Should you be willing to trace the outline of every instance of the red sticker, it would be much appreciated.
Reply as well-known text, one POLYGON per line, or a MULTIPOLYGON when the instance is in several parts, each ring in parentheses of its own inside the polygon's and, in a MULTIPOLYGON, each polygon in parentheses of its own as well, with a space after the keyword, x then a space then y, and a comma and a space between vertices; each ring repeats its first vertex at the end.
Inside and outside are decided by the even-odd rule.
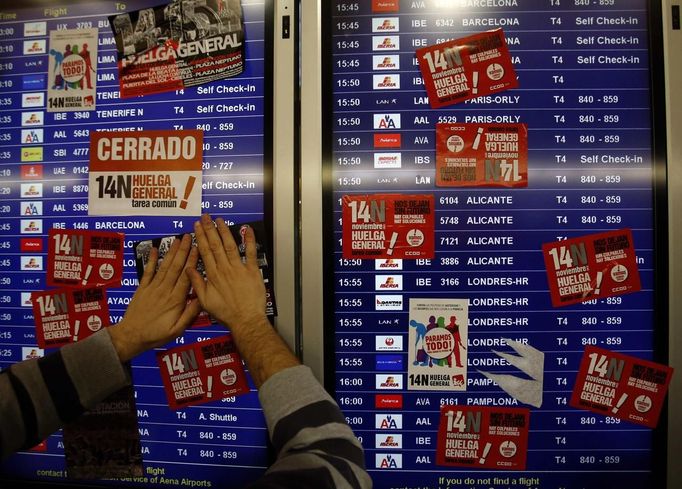
POLYGON ((641 287, 631 229, 623 229, 604 233, 595 234, 544 244, 543 252, 553 307, 559 307, 596 299, 639 291, 641 287))
POLYGON ((419 49, 416 52, 431 107, 436 108, 452 105, 467 100, 496 93, 517 87, 518 83, 502 28, 466 37, 419 49))
POLYGON ((40 348, 55 348, 74 342, 82 340, 110 324, 106 290, 99 287, 75 289, 64 288, 32 293, 31 298, 36 328, 37 343, 40 348))
POLYGON ((489 187, 528 187, 528 133, 526 124, 474 124, 470 123, 454 124, 438 123, 436 130, 437 141, 436 146, 436 185, 444 187, 482 186, 489 187))
POLYGON ((375 409, 403 409, 403 398, 402 394, 375 394, 375 409))
POLYGON ((372 13, 400 12, 400 7, 399 0, 372 0, 372 13))
POLYGON ((585 349, 570 402, 570 406, 595 412, 652 428, 656 427, 673 371, 670 367, 589 345, 585 349))
POLYGON ((214 339, 188 345, 157 353, 157 359, 170 409, 179 409, 247 393, 249 391, 241 359, 230 336, 223 336, 214 339))
POLYGON ((434 196, 430 195, 377 194, 373 195, 343 195, 343 258, 375 259, 392 258, 399 259, 434 258, 434 196))
POLYGON ((123 267, 123 233, 116 233, 73 230, 51 229, 49 235, 47 285, 52 286, 72 287, 95 286, 120 287, 123 267))
POLYGON ((441 410, 437 446, 436 465, 505 470, 523 470, 526 466, 530 409, 474 406, 443 406, 441 410))

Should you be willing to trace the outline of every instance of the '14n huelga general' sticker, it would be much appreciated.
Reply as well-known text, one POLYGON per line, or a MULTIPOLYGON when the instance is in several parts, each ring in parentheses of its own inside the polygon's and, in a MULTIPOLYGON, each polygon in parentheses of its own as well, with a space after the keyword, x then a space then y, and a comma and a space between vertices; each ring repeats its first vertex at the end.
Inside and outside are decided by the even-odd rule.
POLYGON ((434 236, 435 232, 434 203, 434 195, 380 194, 372 195, 346 195, 342 197, 343 258, 378 259, 394 258, 399 259, 434 258, 434 236))
POLYGON ((120 287, 121 283, 123 266, 123 243, 124 235, 120 233, 76 230, 51 229, 49 232, 47 286, 66 287, 100 286, 113 287, 120 287))
POLYGON ((588 345, 584 352, 570 402, 570 406, 595 412, 652 428, 656 427, 673 371, 670 367, 612 351, 588 345))
POLYGON ((109 325, 109 314, 105 289, 98 287, 75 289, 57 289, 32 293, 31 298, 36 328, 36 339, 40 348, 50 348, 59 347, 69 343, 80 341, 109 325))
POLYGON ((603 233, 595 234, 544 244, 543 252, 553 307, 558 307, 616 295, 639 291, 641 287, 631 229, 622 229, 603 233))
POLYGON ((530 411, 525 408, 490 407, 478 406, 462 406, 457 405, 441 407, 437 446, 436 465, 501 470, 523 470, 526 466, 530 411))
POLYGON ((243 368, 242 361, 230 336, 229 335, 188 345, 157 353, 157 359, 170 409, 179 409, 194 405, 201 404, 247 393, 249 389, 243 368))
POLYGON ((467 100, 500 92, 519 86, 502 28, 466 37, 419 49, 416 53, 431 107, 438 108, 463 102, 467 100))

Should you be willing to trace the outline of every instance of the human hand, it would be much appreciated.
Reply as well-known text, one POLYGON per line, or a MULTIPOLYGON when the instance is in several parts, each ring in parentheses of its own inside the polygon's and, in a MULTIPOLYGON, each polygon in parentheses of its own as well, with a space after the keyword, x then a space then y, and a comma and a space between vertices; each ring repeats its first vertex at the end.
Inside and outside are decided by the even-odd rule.
POLYGON ((198 251, 191 247, 190 235, 185 235, 180 239, 176 239, 165 256, 157 272, 158 252, 156 248, 152 249, 139 286, 132 299, 121 322, 108 330, 122 363, 147 350, 166 344, 184 332, 201 310, 199 303, 196 299, 187 304, 187 298, 190 287, 190 281, 184 269, 195 269, 198 259, 198 251))
POLYGON ((194 228, 198 249, 205 266, 206 280, 193 268, 187 268, 187 273, 203 309, 231 329, 233 333, 237 330, 266 323, 265 307, 266 297, 263 279, 258 266, 256 244, 253 229, 248 228, 245 234, 246 256, 246 263, 242 262, 237 246, 224 220, 218 217, 215 226, 208 214, 203 214, 200 222, 196 222, 194 228))

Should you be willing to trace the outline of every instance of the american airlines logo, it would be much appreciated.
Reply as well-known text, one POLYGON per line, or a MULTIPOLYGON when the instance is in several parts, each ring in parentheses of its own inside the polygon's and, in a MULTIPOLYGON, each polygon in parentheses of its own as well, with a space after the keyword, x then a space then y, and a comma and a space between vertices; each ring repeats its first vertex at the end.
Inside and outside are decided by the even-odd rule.
POLYGON ((403 388, 403 378, 402 374, 375 374, 375 385, 376 389, 383 390, 399 390, 403 388))
POLYGON ((374 153, 374 168, 381 169, 394 169, 401 168, 401 153, 374 153))
POLYGON ((21 117, 22 123, 20 124, 24 127, 31 126, 39 126, 43 125, 43 121, 44 113, 42 112, 23 112, 21 117))
POLYGON ((394 75, 373 75, 373 89, 378 90, 391 90, 400 89, 400 75, 392 74, 394 75))
POLYGON ((374 125, 374 129, 386 130, 397 129, 401 129, 401 114, 393 113, 388 114, 373 114, 374 125))
POLYGON ((380 310, 403 311, 403 295, 375 295, 375 310, 380 310))
POLYGON ((21 269, 30 271, 31 270, 38 271, 43 270, 43 256, 21 256, 20 259, 21 269))
POLYGON ((47 36, 47 22, 28 22, 24 24, 24 37, 43 36, 47 36))
POLYGON ((39 216, 43 214, 43 202, 37 201, 32 201, 30 202, 24 202, 20 204, 21 212, 21 216, 39 216))
POLYGON ((381 469, 402 469, 402 454, 383 454, 377 453, 375 456, 375 460, 376 468, 381 469))
POLYGON ((402 336, 384 335, 377 335, 375 339, 375 347, 376 351, 403 351, 403 340, 402 336))
POLYGON ((400 48, 399 36, 373 36, 372 41, 373 51, 398 51, 400 48))
POLYGON ((21 138, 22 144, 29 144, 44 143, 44 136, 43 129, 23 129, 21 132, 21 138))
POLYGON ((23 93, 22 96, 22 108, 37 107, 43 107, 45 104, 45 93, 23 93))
POLYGON ((379 259, 375 261, 375 270, 402 270, 403 266, 402 259, 379 259))
POLYGON ((402 429, 403 425, 403 414, 384 415, 386 414, 375 414, 375 428, 382 430, 398 430, 402 429))
POLYGON ((402 275, 375 275, 375 290, 403 290, 403 279, 402 275))
POLYGON ((25 55, 46 54, 46 40, 31 40, 23 42, 23 54, 25 55))
POLYGON ((383 32, 399 32, 399 17, 388 17, 386 18, 372 18, 372 33, 383 32))
POLYGON ((375 434, 375 447, 383 449, 400 449, 403 447, 401 434, 375 434))
POLYGON ((43 197, 43 184, 21 184, 21 198, 28 197, 43 197))
POLYGON ((400 59, 398 55, 373 55, 373 70, 400 70, 400 59))

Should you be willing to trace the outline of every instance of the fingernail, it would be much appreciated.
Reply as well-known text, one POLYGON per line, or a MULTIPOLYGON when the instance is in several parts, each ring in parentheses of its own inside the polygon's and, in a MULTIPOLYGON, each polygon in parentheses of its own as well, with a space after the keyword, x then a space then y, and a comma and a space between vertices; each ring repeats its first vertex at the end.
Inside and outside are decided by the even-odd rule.
POLYGON ((208 224, 211 222, 211 218, 210 218, 209 214, 203 214, 201 218, 202 222, 206 224, 208 224))
POLYGON ((199 229, 201 226, 201 225, 200 221, 196 221, 195 223, 194 221, 194 227, 195 229, 199 229))

